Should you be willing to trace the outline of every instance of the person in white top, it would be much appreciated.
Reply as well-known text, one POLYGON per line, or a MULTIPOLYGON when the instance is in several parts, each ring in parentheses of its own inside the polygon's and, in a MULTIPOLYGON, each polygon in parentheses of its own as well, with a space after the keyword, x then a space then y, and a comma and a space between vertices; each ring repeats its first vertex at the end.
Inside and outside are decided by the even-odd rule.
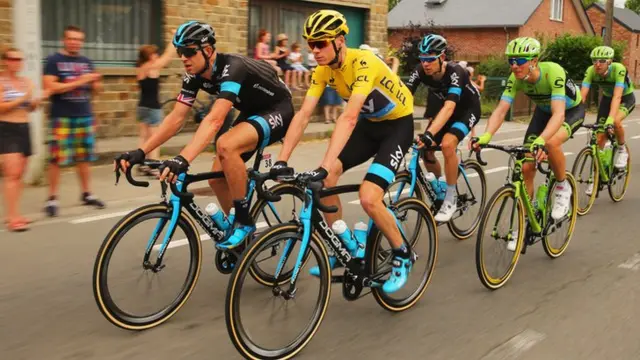
POLYGON ((296 41, 292 46, 292 50, 288 57, 291 63, 291 65, 294 71, 294 74, 297 78, 297 83, 301 85, 302 83, 302 74, 306 75, 305 76, 305 85, 308 89, 309 86, 310 72, 302 63, 302 55, 300 52, 300 46, 296 41))

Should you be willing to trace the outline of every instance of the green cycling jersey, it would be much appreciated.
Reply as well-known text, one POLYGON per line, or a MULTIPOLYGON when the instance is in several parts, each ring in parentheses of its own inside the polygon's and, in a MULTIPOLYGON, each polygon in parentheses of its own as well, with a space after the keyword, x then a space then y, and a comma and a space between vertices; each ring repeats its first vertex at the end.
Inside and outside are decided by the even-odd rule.
POLYGON ((609 67, 605 76, 601 76, 596 73, 593 65, 586 70, 584 79, 582 85, 583 87, 590 88, 592 84, 598 85, 603 91, 604 96, 612 97, 614 88, 619 87, 623 87, 623 96, 633 93, 634 87, 628 76, 626 67, 622 63, 613 62, 609 67))
POLYGON ((536 83, 531 83, 525 80, 518 80, 513 73, 510 75, 501 99, 512 104, 518 91, 522 91, 544 112, 551 113, 551 100, 563 100, 566 104, 566 109, 570 109, 579 105, 582 100, 581 94, 573 81, 567 77, 566 71, 558 64, 551 62, 540 62, 538 65, 540 72, 540 76, 536 83))

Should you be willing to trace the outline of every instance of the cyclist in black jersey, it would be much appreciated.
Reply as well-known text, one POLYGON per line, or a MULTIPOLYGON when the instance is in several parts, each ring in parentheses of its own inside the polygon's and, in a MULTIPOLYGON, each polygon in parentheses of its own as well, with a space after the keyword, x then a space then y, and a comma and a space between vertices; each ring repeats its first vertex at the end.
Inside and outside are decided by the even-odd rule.
MULTIPOLYGON (((447 41, 441 35, 426 35, 419 46, 421 64, 417 66, 407 82, 407 86, 413 94, 422 83, 429 88, 429 92, 427 108, 431 114, 436 114, 428 126, 426 131, 419 141, 421 146, 441 145, 445 164, 446 192, 443 203, 435 217, 436 222, 448 222, 457 209, 456 188, 458 169, 458 158, 456 154, 457 146, 469 133, 479 120, 481 115, 481 110, 479 94, 476 88, 471 84, 468 72, 459 64, 445 61, 445 52, 447 48, 447 41)), ((440 177, 442 172, 438 161, 432 152, 427 152, 425 156, 425 163, 428 170, 440 177)))
POLYGON ((173 110, 164 120, 156 132, 141 148, 120 155, 115 159, 124 167, 142 163, 146 154, 171 138, 182 125, 200 89, 217 97, 210 111, 202 120, 191 142, 175 157, 165 161, 160 170, 160 180, 176 181, 178 175, 187 171, 191 162, 219 135, 216 141, 217 159, 213 164, 212 171, 224 171, 225 178, 210 180, 209 184, 216 195, 223 211, 228 214, 233 204, 236 212, 234 230, 229 238, 216 246, 223 249, 230 249, 240 244, 245 237, 255 231, 255 225, 249 215, 247 192, 247 176, 244 163, 251 158, 258 148, 263 148, 283 138, 294 114, 291 94, 272 66, 265 62, 238 55, 218 53, 215 47, 216 42, 215 33, 210 25, 194 21, 189 21, 180 26, 174 35, 173 42, 186 70, 178 100, 173 110), (220 135, 226 117, 233 106, 240 112, 231 129, 220 135))

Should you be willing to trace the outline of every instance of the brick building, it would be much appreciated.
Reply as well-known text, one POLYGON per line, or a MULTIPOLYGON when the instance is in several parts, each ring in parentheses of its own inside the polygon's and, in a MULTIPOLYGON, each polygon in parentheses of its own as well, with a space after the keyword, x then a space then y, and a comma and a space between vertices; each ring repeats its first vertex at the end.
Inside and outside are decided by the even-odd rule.
MULTIPOLYGON (((623 56, 623 64, 627 67, 630 78, 636 84, 640 82, 639 64, 640 56, 640 16, 633 11, 625 8, 616 8, 614 10, 614 20, 612 37, 614 41, 621 41, 627 44, 625 52, 623 56)), ((597 34, 604 36, 606 31, 605 22, 605 10, 602 4, 593 4, 587 8, 587 14, 597 34)))
MULTIPOLYGON (((188 20, 199 20, 209 22, 217 32, 217 51, 252 55, 257 31, 263 27, 273 34, 272 49, 278 32, 288 34, 290 44, 296 41, 302 42, 301 33, 304 19, 316 9, 331 8, 345 13, 351 29, 347 39, 349 47, 357 47, 364 42, 383 50, 387 48, 387 33, 386 28, 388 4, 387 0, 319 0, 312 1, 270 0, 120 0, 116 2, 107 2, 99 0, 85 0, 71 3, 78 4, 76 8, 68 8, 70 2, 63 0, 0 0, 0 36, 3 46, 27 46, 23 44, 14 44, 13 6, 19 2, 21 6, 34 6, 40 15, 41 34, 40 45, 42 58, 59 49, 63 28, 70 23, 85 29, 86 39, 83 53, 95 61, 99 71, 104 75, 105 91, 95 99, 93 104, 97 123, 99 137, 137 135, 135 112, 138 96, 138 89, 135 77, 135 62, 138 47, 143 44, 156 44, 163 50, 167 31, 188 20)), ((173 98, 179 88, 183 69, 177 57, 162 74, 161 100, 173 98)), ((303 93, 297 93, 297 102, 303 93)))
POLYGON ((478 62, 490 56, 503 53, 508 41, 519 36, 535 36, 539 34, 554 37, 567 32, 577 34, 585 33, 594 34, 593 29, 579 0, 407 0, 403 0, 388 13, 389 41, 391 47, 397 49, 401 47, 404 39, 413 32, 417 36, 423 29, 414 25, 430 24, 441 32, 456 49, 456 59, 478 62))

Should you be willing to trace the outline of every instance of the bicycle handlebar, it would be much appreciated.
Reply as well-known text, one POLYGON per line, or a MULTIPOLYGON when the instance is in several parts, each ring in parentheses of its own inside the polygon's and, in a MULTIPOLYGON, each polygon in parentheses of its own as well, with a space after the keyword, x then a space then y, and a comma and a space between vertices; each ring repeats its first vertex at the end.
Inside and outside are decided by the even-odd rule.
POLYGON ((299 173, 294 175, 292 174, 279 176, 274 180, 290 183, 295 183, 299 186, 309 188, 311 191, 313 200, 317 208, 321 211, 325 213, 334 213, 338 211, 338 207, 333 205, 329 206, 323 204, 320 198, 320 192, 323 188, 323 184, 322 181, 310 181, 307 175, 303 173, 299 173))
MULTIPOLYGON (((509 154, 517 154, 524 155, 530 153, 530 149, 526 147, 522 146, 518 146, 510 145, 505 146, 492 144, 487 144, 483 145, 479 145, 481 150, 471 150, 476 152, 476 157, 478 161, 482 166, 486 166, 488 163, 482 160, 481 155, 481 151, 484 148, 488 148, 498 150, 505 152, 509 154)), ((550 174, 551 170, 549 169, 545 170, 542 166, 543 162, 539 162, 535 159, 536 163, 537 170, 546 176, 550 174)), ((547 154, 547 150, 543 148, 543 152, 544 150, 547 154)))
MULTIPOLYGON (((135 165, 132 165, 127 168, 125 172, 125 176, 127 180, 131 185, 139 187, 148 187, 150 184, 146 181, 138 181, 134 179, 132 174, 132 170, 135 165)), ((151 168, 156 169, 163 163, 159 160, 145 160, 141 165, 147 166, 151 168)), ((116 181, 116 185, 118 184, 120 176, 121 166, 117 162, 115 172, 116 181)))

